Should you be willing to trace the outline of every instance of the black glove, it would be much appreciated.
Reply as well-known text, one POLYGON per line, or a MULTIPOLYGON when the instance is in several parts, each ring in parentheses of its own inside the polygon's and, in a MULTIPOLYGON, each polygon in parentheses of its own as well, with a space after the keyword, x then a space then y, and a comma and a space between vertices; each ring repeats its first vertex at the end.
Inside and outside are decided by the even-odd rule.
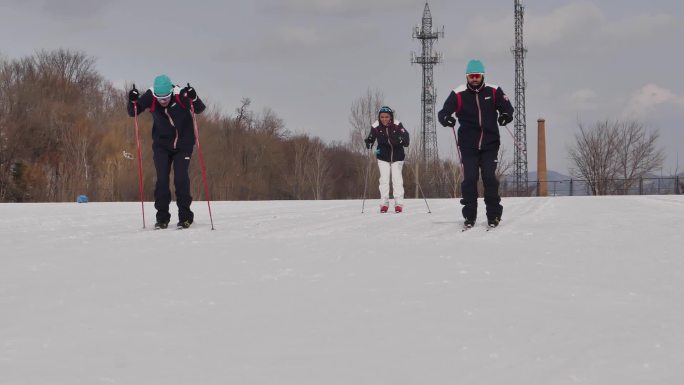
POLYGON ((501 113, 499 116, 498 120, 498 124, 502 126, 505 126, 513 120, 513 119, 509 114, 505 113, 501 113))
POLYGON ((186 87, 184 87, 181 91, 181 95, 183 95, 187 97, 192 100, 196 99, 197 98, 197 94, 194 88, 188 83, 186 87))
POLYGON ((133 87, 129 92, 128 97, 130 102, 136 102, 139 98, 139 92, 135 87, 135 85, 133 85, 133 87))
POLYGON ((446 120, 446 126, 451 127, 455 127, 456 123, 456 119, 452 116, 449 116, 446 120))
POLYGON ((364 140, 367 149, 371 149, 375 140, 369 137, 364 140))

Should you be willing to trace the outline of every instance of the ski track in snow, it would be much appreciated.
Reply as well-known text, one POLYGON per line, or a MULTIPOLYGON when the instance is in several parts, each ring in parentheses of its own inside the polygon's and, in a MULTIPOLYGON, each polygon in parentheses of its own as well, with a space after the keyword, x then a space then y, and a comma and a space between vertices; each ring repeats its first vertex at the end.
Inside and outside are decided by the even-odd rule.
POLYGON ((481 199, 476 227, 463 233, 458 199, 430 200, 431 215, 422 200, 406 200, 404 213, 378 213, 377 201, 368 200, 363 215, 360 201, 211 202, 216 231, 210 229, 206 202, 193 202, 196 223, 186 230, 153 230, 154 204, 145 202, 147 229, 142 229, 140 203, 0 204, 0 385, 11 384, 419 384, 429 383, 488 384, 680 384, 684 374, 684 240, 684 196, 504 198, 503 222, 489 233, 481 199))

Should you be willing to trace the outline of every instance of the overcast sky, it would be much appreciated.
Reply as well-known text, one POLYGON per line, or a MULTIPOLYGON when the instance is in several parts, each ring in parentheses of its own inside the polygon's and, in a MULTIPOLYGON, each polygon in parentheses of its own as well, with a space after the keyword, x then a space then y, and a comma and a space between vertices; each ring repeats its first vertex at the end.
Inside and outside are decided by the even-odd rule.
MULTIPOLYGON (((0 0, 0 54, 7 60, 33 54, 36 50, 63 48, 79 50, 96 58, 98 71, 117 86, 132 82, 148 88, 156 74, 167 73, 177 85, 191 82, 207 102, 232 114, 244 96, 251 98, 256 112, 267 106, 284 119, 289 130, 318 136, 329 142, 348 140, 350 104, 369 88, 383 91, 386 104, 395 109, 405 126, 415 134, 420 124, 420 67, 410 65, 410 51, 420 52, 419 42, 411 38, 413 27, 420 24, 425 0, 261 0, 239 1, 67 0, 0 0)), ((536 119, 543 116, 547 121, 548 168, 565 173, 571 165, 567 159, 567 145, 572 142, 579 121, 588 126, 601 119, 638 119, 651 129, 659 129, 667 157, 663 173, 676 170, 678 150, 682 154, 678 172, 684 171, 684 77, 682 71, 684 28, 684 4, 674 0, 604 0, 598 1, 526 0, 524 39, 529 52, 526 59, 529 171, 536 170, 536 119)), ((439 110, 450 90, 463 82, 466 61, 479 57, 487 68, 487 81, 499 85, 513 100, 514 62, 510 49, 513 45, 513 1, 477 0, 470 1, 436 0, 429 2, 435 26, 445 26, 445 36, 434 47, 444 55, 444 62, 434 70, 439 110)), ((440 156, 454 157, 453 135, 438 124, 440 156)), ((508 132, 502 129, 502 140, 511 159, 514 146, 508 132)))

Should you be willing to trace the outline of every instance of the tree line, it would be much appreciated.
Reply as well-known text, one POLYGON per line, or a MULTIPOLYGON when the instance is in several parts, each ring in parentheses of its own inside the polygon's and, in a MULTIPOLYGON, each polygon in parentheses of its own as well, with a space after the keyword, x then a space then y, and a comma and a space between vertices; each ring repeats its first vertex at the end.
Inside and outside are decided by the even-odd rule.
MULTIPOLYGON (((126 113, 126 90, 117 89, 96 70, 95 59, 82 52, 60 49, 11 60, 0 59, 0 202, 73 202, 79 194, 84 194, 94 201, 135 201, 139 199, 136 138, 133 120, 126 113)), ((232 115, 211 109, 197 117, 211 200, 351 199, 378 198, 378 176, 373 154, 364 147, 363 140, 383 103, 382 92, 369 90, 352 102, 349 115, 350 133, 348 142, 325 143, 319 138, 287 130, 285 122, 272 110, 252 111, 250 98, 242 99, 232 115)), ((575 147, 568 149, 576 166, 575 173, 595 182, 597 195, 614 191, 600 185, 600 180, 618 175, 634 179, 662 164, 663 152, 655 147, 656 133, 649 136, 640 124, 606 124, 590 129, 580 128, 575 147), (609 165, 604 165, 602 149, 612 155, 609 165), (628 131, 619 136, 616 130, 628 131)), ((460 197, 460 165, 451 159, 422 164, 418 152, 419 144, 415 139, 408 152, 404 174, 406 197, 460 197)), ((150 200, 153 195, 154 183, 149 114, 140 114, 139 119, 145 197, 150 200)), ((191 166, 191 193, 196 198, 204 197, 199 162, 193 159, 191 166)), ((504 148, 500 153, 498 176, 503 180, 512 168, 504 148)))
MULTIPOLYGON (((81 52, 60 49, 52 51, 42 51, 24 58, 0 61, 0 202, 49 202, 74 201, 77 195, 84 194, 94 201, 134 201, 139 199, 136 138, 133 120, 126 113, 126 91, 115 88, 97 72, 94 59, 81 52)), ((288 131, 282 119, 269 107, 260 112, 252 111, 250 98, 243 98, 232 116, 213 109, 197 116, 211 199, 219 200, 342 199, 369 197, 377 197, 377 176, 366 176, 374 173, 371 154, 352 143, 324 143, 320 138, 288 131)), ((153 196, 154 183, 149 114, 140 114, 139 121, 145 195, 148 199, 153 196)), ((192 193, 196 198, 204 197, 198 160, 193 160, 191 167, 192 193)), ((371 120, 366 122, 365 130, 369 128, 371 120)))

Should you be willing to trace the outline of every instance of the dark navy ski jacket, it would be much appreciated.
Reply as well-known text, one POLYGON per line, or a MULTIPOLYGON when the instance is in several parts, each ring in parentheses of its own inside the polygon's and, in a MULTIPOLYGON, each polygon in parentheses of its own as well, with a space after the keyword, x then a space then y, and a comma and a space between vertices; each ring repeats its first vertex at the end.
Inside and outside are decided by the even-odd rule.
POLYGON ((378 159, 388 162, 403 161, 405 157, 404 147, 409 147, 409 133, 403 126, 401 122, 392 118, 391 123, 387 126, 383 126, 378 120, 372 124, 367 140, 372 142, 377 140, 377 148, 376 155, 378 159))
MULTIPOLYGON (((150 88, 143 94, 139 98, 137 102, 139 115, 149 108, 153 118, 152 136, 154 149, 175 150, 180 150, 188 152, 192 152, 195 142, 194 126, 190 109, 190 103, 192 103, 196 113, 201 113, 206 107, 199 97, 193 101, 184 96, 180 95, 181 88, 174 87, 171 103, 165 108, 161 106, 154 96, 150 88)), ((135 113, 133 103, 129 101, 128 106, 128 112, 129 116, 133 117, 135 113)))
POLYGON ((454 113, 459 122, 458 137, 459 147, 482 150, 498 148, 500 144, 500 135, 497 120, 498 114, 505 113, 512 117, 514 109, 509 99, 500 87, 484 83, 479 89, 474 90, 464 84, 452 91, 446 100, 442 109, 438 113, 438 120, 444 126, 448 125, 446 120, 454 113))

